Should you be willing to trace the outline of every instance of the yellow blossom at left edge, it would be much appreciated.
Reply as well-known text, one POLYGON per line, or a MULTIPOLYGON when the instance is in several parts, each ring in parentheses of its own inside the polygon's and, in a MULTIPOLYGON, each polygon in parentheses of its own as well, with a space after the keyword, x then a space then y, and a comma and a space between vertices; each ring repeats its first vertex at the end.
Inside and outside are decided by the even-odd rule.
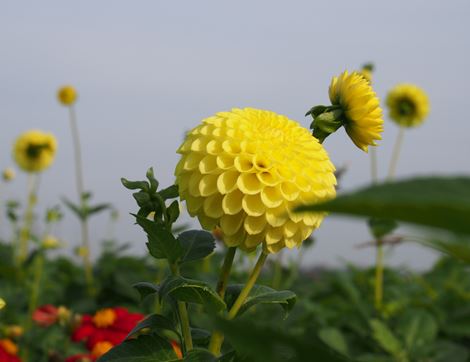
POLYGON ((57 148, 57 142, 55 137, 50 133, 43 132, 39 130, 30 130, 20 135, 16 140, 13 149, 13 157, 19 167, 27 172, 41 172, 50 166, 54 160, 57 148))

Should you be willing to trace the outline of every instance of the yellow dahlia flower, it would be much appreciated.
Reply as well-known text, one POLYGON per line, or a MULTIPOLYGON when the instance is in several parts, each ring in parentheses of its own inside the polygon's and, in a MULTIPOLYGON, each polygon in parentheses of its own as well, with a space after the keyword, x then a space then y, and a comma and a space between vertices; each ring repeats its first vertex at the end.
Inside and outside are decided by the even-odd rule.
POLYGON ((186 201, 187 209, 191 216, 197 216, 204 229, 211 230, 218 226, 223 233, 225 243, 229 246, 237 246, 245 250, 252 250, 262 243, 267 251, 273 253, 285 247, 292 248, 301 244, 321 223, 324 214, 293 214, 292 209, 300 204, 324 201, 335 196, 335 169, 322 145, 304 128, 286 117, 269 111, 247 108, 218 113, 203 120, 201 124, 189 132, 177 152, 181 154, 181 158, 175 169, 176 180, 182 200, 186 201))
POLYGON ((47 133, 37 130, 31 130, 24 133, 17 138, 13 148, 13 155, 16 162, 20 168, 28 172, 39 172, 44 170, 50 166, 54 159, 57 147, 57 142, 55 138, 51 133, 47 133))
POLYGON ((70 106, 70 105, 74 104, 78 96, 78 95, 74 87, 70 86, 64 86, 58 90, 57 96, 60 103, 66 106, 70 106))
POLYGON ((346 71, 338 77, 333 77, 329 90, 329 97, 333 106, 339 106, 343 113, 343 124, 346 131, 356 146, 366 152, 368 151, 368 146, 376 146, 375 140, 381 140, 381 134, 383 130, 382 110, 379 104, 379 99, 367 80, 362 76, 354 72, 350 74, 346 71))
POLYGON ((411 84, 399 84, 392 89, 387 96, 386 103, 389 108, 390 116, 391 119, 401 126, 406 127, 414 127, 422 124, 429 112, 430 107, 427 95, 422 89, 415 85, 411 84))

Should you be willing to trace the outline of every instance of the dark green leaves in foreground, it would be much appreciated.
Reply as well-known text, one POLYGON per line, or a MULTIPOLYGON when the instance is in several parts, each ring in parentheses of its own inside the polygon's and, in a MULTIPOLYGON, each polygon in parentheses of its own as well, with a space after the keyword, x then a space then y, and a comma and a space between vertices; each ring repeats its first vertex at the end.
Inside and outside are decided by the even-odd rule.
MULTIPOLYGON (((287 290, 278 291, 266 286, 260 285, 255 285, 238 313, 239 316, 249 309, 259 304, 279 304, 283 308, 286 318, 295 305, 297 297, 294 292, 287 290)), ((240 293, 244 285, 236 285, 231 285, 227 287, 225 298, 227 303, 230 308, 240 293)))
POLYGON ((335 199, 321 204, 301 206, 297 211, 327 211, 339 214, 374 217, 401 221, 438 228, 458 233, 470 235, 470 177, 421 177, 412 179, 371 186, 357 191, 339 196, 335 199))

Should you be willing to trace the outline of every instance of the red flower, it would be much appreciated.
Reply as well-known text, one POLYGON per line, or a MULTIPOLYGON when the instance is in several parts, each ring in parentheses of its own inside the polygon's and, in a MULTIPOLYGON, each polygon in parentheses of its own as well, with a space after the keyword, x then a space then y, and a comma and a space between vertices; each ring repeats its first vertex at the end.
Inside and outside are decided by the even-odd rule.
POLYGON ((45 327, 51 326, 57 322, 59 313, 59 309, 51 304, 47 304, 36 309, 33 313, 32 319, 39 325, 45 327))
POLYGON ((21 362, 20 358, 17 356, 18 350, 18 346, 9 339, 0 339, 0 361, 3 362, 21 362))
POLYGON ((144 315, 137 313, 130 313, 124 308, 117 307, 103 309, 92 315, 84 315, 79 326, 74 330, 72 337, 72 341, 86 341, 87 349, 92 350, 98 342, 106 341, 114 345, 120 344, 131 330, 135 327, 138 322, 144 318, 144 315))

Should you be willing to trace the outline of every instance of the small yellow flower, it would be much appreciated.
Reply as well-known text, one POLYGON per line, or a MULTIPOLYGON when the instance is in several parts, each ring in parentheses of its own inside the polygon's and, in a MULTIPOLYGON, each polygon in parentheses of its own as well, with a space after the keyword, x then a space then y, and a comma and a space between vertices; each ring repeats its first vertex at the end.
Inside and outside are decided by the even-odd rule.
POLYGON ((6 182, 13 180, 15 178, 16 174, 13 168, 7 168, 3 171, 2 176, 3 180, 6 182))
POLYGON ((339 106, 343 114, 343 124, 346 131, 356 146, 366 152, 368 151, 368 146, 376 146, 375 140, 381 140, 381 134, 383 131, 382 109, 380 107, 379 100, 369 83, 364 77, 359 74, 354 72, 350 74, 346 70, 338 77, 333 77, 329 90, 329 97, 333 106, 339 106))
POLYGON ((429 112, 430 107, 427 95, 422 89, 415 85, 411 84, 399 84, 392 89, 387 96, 386 103, 389 108, 389 114, 391 119, 401 126, 406 127, 414 127, 422 124, 429 112))
POLYGON ((204 229, 211 231, 217 226, 221 229, 226 245, 239 247, 245 250, 252 250, 262 243, 266 251, 274 253, 285 247, 291 248, 299 246, 320 224, 325 214, 299 214, 292 212, 293 208, 301 204, 324 201, 335 196, 335 169, 322 145, 304 128, 294 121, 270 111, 245 108, 220 113, 203 120, 201 124, 188 133, 185 140, 177 152, 181 154, 181 158, 175 170, 176 179, 181 199, 185 201, 190 216, 197 216, 204 229))
POLYGON ((51 235, 47 235, 43 240, 41 246, 45 249, 56 249, 60 247, 60 243, 58 239, 55 237, 51 235))
POLYGON ((2 298, 0 298, 0 310, 4 308, 6 305, 6 303, 4 299, 2 298))
POLYGON ((13 148, 13 155, 16 162, 21 169, 28 172, 41 172, 50 166, 54 160, 57 147, 57 142, 55 138, 51 133, 47 133, 37 130, 31 130, 24 133, 17 138, 13 148))
POLYGON ((5 328, 5 332, 7 336, 7 337, 16 339, 17 338, 21 337, 23 335, 24 331, 23 327, 22 327, 18 325, 10 325, 5 328))
POLYGON ((74 87, 68 85, 59 89, 57 95, 58 99, 60 103, 66 106, 70 106, 74 104, 78 96, 78 95, 74 87))

